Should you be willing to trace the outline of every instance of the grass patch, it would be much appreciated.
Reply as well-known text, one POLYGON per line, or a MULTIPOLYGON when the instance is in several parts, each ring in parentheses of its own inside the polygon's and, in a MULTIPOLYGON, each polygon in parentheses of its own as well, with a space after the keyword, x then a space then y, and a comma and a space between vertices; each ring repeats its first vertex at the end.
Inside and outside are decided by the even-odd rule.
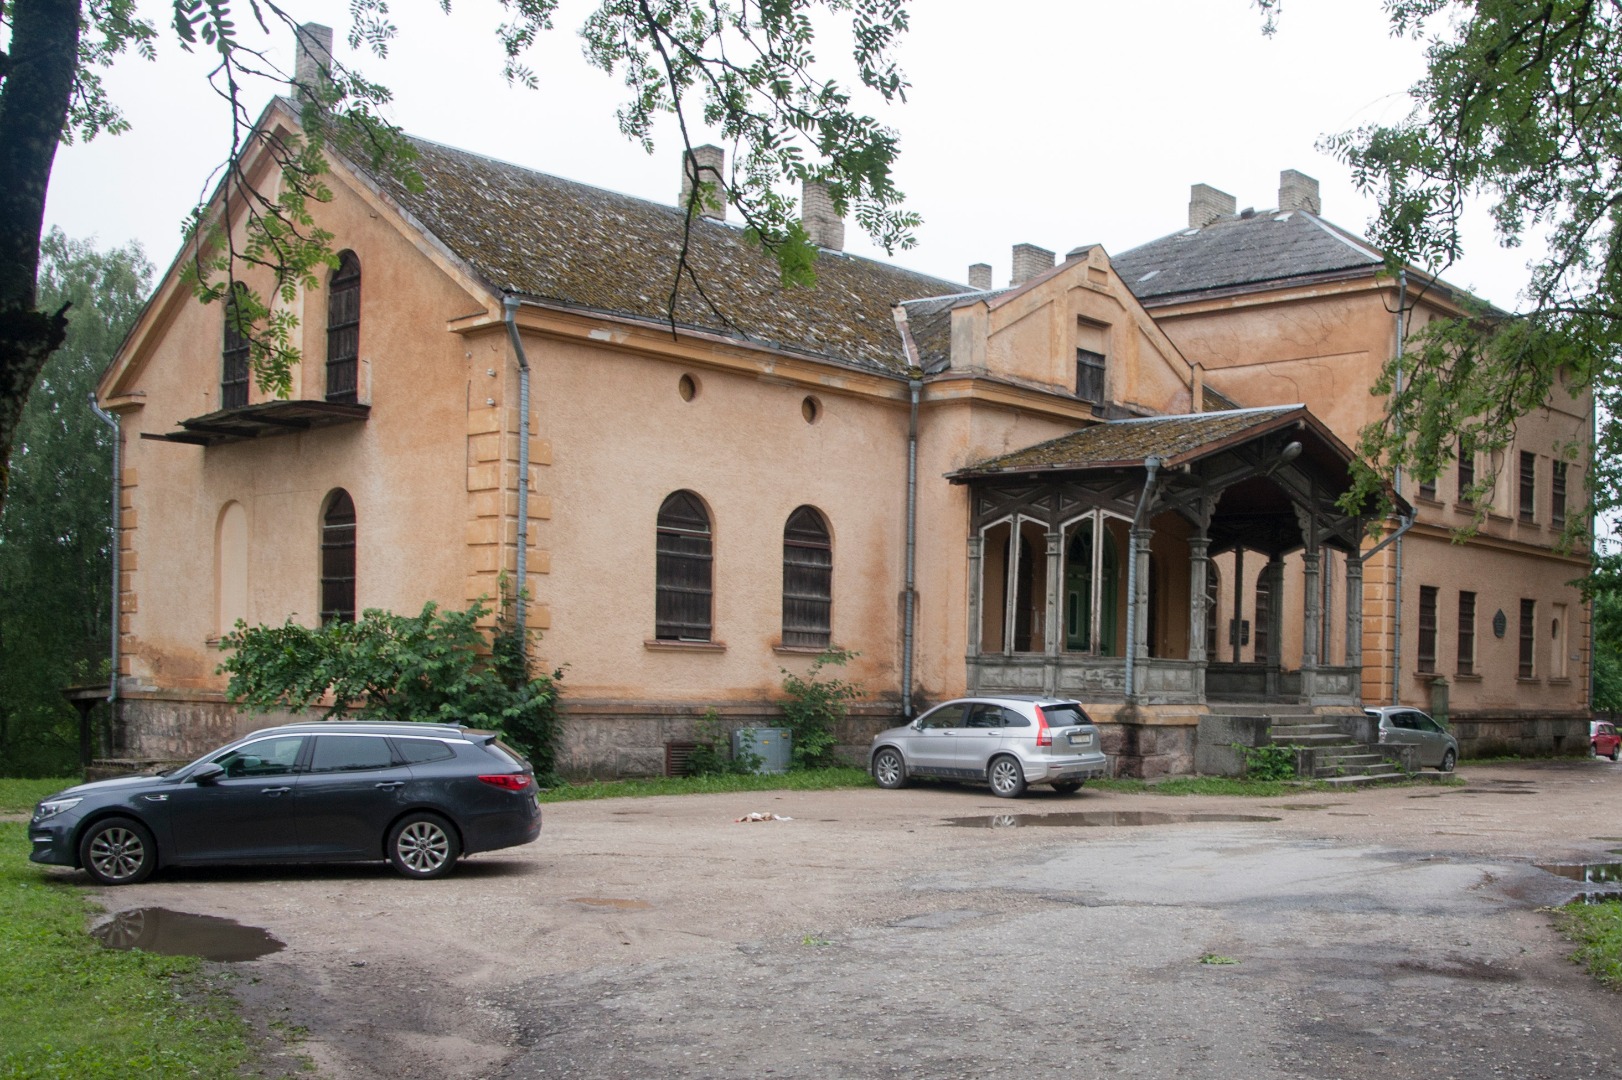
POLYGON ((1148 781, 1126 778, 1087 781, 1086 790, 1128 794, 1143 793, 1173 796, 1208 795, 1261 797, 1274 798, 1309 791, 1328 790, 1328 785, 1297 781, 1268 781, 1240 778, 1218 777, 1175 777, 1156 781, 1148 781))
POLYGON ((253 1058, 248 1026, 236 1013, 232 999, 202 982, 197 959, 103 949, 84 930, 91 906, 82 890, 49 881, 27 859, 26 825, 0 821, 0 1033, 0 1075, 11 1080, 70 1077, 93 1080, 134 1077, 228 1076, 253 1058))
POLYGON ((1622 990, 1622 902, 1610 901, 1596 904, 1571 903, 1559 910, 1559 925, 1563 933, 1580 947, 1571 957, 1574 962, 1584 965, 1595 979, 1614 990, 1622 990))
POLYGON ((26 814, 32 812, 36 803, 46 796, 81 782, 77 777, 59 778, 0 778, 0 814, 26 814))
POLYGON ((775 774, 710 775, 700 777, 654 778, 574 783, 540 792, 539 799, 544 803, 613 798, 787 790, 828 790, 873 786, 873 781, 865 770, 853 767, 834 767, 775 774))

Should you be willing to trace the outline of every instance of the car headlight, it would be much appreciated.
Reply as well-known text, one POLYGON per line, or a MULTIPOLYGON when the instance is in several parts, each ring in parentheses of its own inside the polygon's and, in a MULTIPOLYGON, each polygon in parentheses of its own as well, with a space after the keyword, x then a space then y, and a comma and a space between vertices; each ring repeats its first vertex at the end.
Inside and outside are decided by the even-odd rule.
POLYGON ((82 797, 70 797, 43 801, 39 803, 32 818, 32 823, 38 824, 71 809, 82 801, 82 797))

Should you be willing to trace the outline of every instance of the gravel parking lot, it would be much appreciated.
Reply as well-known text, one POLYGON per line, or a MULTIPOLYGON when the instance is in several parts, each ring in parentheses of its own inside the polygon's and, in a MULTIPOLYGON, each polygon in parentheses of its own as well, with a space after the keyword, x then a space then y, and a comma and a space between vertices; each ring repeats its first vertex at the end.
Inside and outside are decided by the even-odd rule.
POLYGON ((408 882, 379 867, 186 870, 104 894, 109 911, 152 907, 229 918, 268 931, 286 948, 257 960, 224 966, 251 1015, 308 1033, 300 1047, 328 1077, 1108 1077, 1619 1077, 1618 1000, 1571 963, 1546 909, 1583 888, 1534 864, 1622 861, 1622 767, 1598 760, 1466 769, 1464 788, 1423 786, 1259 800, 1036 791, 1016 802, 957 786, 599 801, 550 805, 538 844, 471 858, 443 882, 408 882), (751 810, 793 819, 737 824, 751 810))

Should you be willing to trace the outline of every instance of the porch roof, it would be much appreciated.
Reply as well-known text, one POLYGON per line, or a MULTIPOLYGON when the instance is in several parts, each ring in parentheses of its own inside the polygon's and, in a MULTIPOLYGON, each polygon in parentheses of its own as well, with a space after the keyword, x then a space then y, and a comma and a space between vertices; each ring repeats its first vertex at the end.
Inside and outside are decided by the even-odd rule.
POLYGON ((1163 466, 1172 469, 1288 426, 1300 424, 1318 436, 1311 448, 1323 462, 1344 470, 1353 458, 1352 452, 1301 404, 1102 422, 1016 452, 987 459, 947 475, 954 483, 990 476, 1144 466, 1150 456, 1160 457, 1163 466))

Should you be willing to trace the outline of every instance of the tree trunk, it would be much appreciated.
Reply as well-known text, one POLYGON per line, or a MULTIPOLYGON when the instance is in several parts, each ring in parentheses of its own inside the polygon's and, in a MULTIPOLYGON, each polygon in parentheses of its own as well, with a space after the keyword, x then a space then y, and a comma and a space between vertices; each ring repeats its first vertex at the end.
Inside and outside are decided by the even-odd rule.
POLYGON ((17 0, 9 6, 12 31, 9 55, 0 54, 0 230, 0 510, 9 481, 9 460, 26 397, 48 357, 62 342, 66 326, 65 309, 50 315, 35 311, 37 275, 45 202, 55 151, 63 131, 74 86, 80 29, 78 0, 17 0))

